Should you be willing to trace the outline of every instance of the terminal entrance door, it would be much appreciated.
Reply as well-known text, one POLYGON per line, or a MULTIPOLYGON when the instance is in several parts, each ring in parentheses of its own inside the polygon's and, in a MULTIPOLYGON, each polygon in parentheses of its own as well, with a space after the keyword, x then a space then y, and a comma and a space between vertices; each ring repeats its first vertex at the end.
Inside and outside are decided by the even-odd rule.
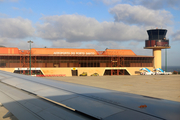
MULTIPOLYGON (((29 75, 29 70, 14 70, 14 73, 22 74, 29 75)), ((43 75, 42 71, 40 70, 34 70, 32 67, 31 74, 32 75, 43 75)))
POLYGON ((76 70, 71 70, 72 74, 72 76, 78 76, 78 71, 76 70))
POLYGON ((105 70, 104 75, 130 75, 128 71, 125 69, 107 69, 109 70, 105 70))

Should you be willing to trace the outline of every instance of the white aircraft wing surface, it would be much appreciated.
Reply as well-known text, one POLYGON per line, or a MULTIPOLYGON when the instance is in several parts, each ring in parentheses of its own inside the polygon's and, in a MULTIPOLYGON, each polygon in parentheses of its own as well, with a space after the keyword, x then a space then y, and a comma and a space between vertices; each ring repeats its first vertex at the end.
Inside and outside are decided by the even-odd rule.
POLYGON ((131 94, 127 93, 104 89, 75 84, 64 82, 22 75, 8 72, 0 71, 0 103, 6 108, 15 116, 20 120, 135 120, 180 120, 180 103, 178 102, 170 101, 162 99, 145 96, 131 94))

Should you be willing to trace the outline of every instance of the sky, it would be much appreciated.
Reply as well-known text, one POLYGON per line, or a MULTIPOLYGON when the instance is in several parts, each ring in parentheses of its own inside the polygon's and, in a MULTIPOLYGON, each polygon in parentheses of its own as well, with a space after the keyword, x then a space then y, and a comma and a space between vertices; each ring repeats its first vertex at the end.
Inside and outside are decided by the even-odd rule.
MULTIPOLYGON (((161 28, 169 30, 166 36, 170 41, 171 48, 167 50, 168 54, 168 66, 180 66, 180 0, 0 0, 0 45, 7 47, 17 47, 20 49, 29 49, 28 40, 33 40, 32 47, 63 48, 90 48, 95 49, 98 51, 104 51, 106 48, 111 49, 132 49, 136 55, 143 55, 152 56, 152 50, 147 49, 143 49, 145 42, 148 38, 147 32, 146 31, 150 29, 161 28)), ((165 51, 163 48, 162 53, 162 67, 165 63, 165 51)))

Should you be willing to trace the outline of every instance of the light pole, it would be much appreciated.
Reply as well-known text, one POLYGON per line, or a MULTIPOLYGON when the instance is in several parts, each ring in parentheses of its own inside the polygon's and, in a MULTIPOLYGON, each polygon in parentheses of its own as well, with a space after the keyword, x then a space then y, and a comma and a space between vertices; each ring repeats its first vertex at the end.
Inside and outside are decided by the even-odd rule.
POLYGON ((165 58, 166 56, 165 61, 166 66, 165 64, 165 70, 167 73, 167 47, 165 50, 165 58))
POLYGON ((167 73, 167 47, 166 49, 167 45, 166 43, 165 46, 165 70, 167 73))
POLYGON ((30 43, 30 64, 29 75, 31 75, 31 43, 33 43, 33 41, 29 40, 28 43, 30 43))

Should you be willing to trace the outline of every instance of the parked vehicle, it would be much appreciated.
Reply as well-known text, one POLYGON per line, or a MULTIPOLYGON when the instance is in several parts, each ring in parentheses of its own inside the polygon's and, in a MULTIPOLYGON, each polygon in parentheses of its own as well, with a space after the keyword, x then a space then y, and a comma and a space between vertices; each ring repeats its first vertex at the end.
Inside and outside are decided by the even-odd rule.
POLYGON ((90 76, 99 76, 99 74, 98 73, 94 73, 90 76))
POLYGON ((162 68, 157 68, 155 69, 154 70, 156 75, 171 75, 173 73, 171 72, 166 72, 161 69, 162 68))
POLYGON ((87 72, 82 72, 84 73, 80 74, 80 76, 87 76, 87 72))
POLYGON ((153 72, 146 68, 140 68, 140 72, 142 70, 145 72, 141 72, 141 75, 155 75, 155 72, 153 72))

